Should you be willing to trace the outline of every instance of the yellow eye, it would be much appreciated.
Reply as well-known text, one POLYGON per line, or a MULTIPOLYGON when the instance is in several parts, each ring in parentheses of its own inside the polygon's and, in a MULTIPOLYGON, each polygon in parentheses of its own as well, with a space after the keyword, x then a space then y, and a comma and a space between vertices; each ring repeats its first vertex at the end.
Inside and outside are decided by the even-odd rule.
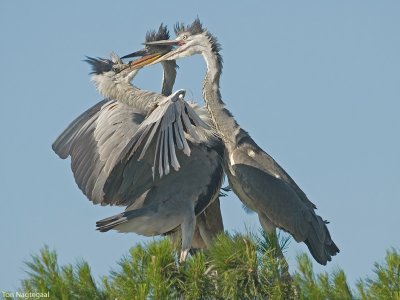
POLYGON ((188 36, 187 35, 183 35, 182 38, 182 40, 187 40, 188 36))

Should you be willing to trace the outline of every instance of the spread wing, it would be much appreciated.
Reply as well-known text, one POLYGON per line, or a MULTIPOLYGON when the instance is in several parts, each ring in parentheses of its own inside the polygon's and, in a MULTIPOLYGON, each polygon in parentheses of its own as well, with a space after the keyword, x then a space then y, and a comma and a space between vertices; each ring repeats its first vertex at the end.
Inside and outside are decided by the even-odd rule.
MULTIPOLYGON (((114 100, 103 100, 89 109, 72 122, 57 139, 52 145, 53 149, 60 157, 64 159, 71 155, 71 166, 77 185, 88 198, 96 204, 100 203, 103 205, 110 204, 114 204, 113 199, 104 197, 103 187, 113 168, 117 163, 121 153, 129 142, 134 134, 137 130, 145 117, 145 112, 133 107, 114 100)), ((141 162, 139 167, 146 168, 151 168, 151 165, 145 166, 145 162, 141 162)))
POLYGON ((191 152, 191 147, 197 147, 200 142, 207 141, 212 144, 216 137, 207 139, 205 134, 202 130, 209 127, 197 114, 193 108, 182 99, 176 100, 176 94, 159 102, 156 108, 145 118, 147 112, 115 100, 105 100, 93 106, 72 122, 53 144, 53 149, 62 159, 71 156, 71 166, 77 185, 88 198, 95 204, 110 205, 130 205, 159 181, 163 174, 168 174, 170 164, 177 171, 180 167, 182 158, 178 159, 177 148, 188 156, 191 152), (154 176, 154 169, 158 158, 160 176, 154 176))
MULTIPOLYGON (((131 205, 141 201, 141 195, 154 188, 161 189, 166 182, 165 176, 183 186, 186 181, 181 179, 190 173, 190 177, 198 180, 197 185, 201 186, 200 175, 200 168, 193 169, 193 161, 200 160, 204 162, 204 167, 213 175, 215 168, 220 168, 220 158, 223 154, 223 147, 220 141, 210 131, 207 118, 198 116, 197 112, 202 115, 202 110, 180 98, 174 98, 175 94, 158 103, 156 108, 148 115, 121 154, 118 164, 114 167, 104 186, 105 198, 112 199, 118 204, 131 205), (210 158, 211 152, 216 154, 211 167, 206 165, 205 160, 210 158), (158 177, 154 170, 158 164, 158 177)), ((201 206, 199 213, 206 208, 211 199, 207 199, 201 206)), ((192 197, 194 192, 187 195, 192 197)))
POLYGON ((60 135, 52 145, 53 150, 60 158, 65 159, 69 156, 72 151, 72 147, 74 146, 74 141, 79 133, 87 129, 90 124, 89 120, 91 120, 94 116, 98 114, 101 108, 108 100, 103 100, 87 110, 79 116, 73 121, 71 123, 60 135))

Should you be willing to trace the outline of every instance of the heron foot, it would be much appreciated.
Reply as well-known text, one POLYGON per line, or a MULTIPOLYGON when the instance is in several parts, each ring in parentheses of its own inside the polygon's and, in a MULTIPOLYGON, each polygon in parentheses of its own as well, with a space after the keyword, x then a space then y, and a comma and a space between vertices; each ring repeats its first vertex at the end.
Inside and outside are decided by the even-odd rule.
POLYGON ((182 250, 180 254, 180 256, 179 263, 183 263, 185 262, 187 257, 190 250, 191 249, 184 249, 186 250, 182 250))

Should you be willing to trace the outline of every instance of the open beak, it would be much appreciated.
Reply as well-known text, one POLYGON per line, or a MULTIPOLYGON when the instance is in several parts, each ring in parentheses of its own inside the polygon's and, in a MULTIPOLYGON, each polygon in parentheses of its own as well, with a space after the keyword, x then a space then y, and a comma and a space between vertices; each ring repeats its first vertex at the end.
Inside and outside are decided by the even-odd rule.
MULTIPOLYGON (((151 64, 155 61, 162 57, 162 54, 159 54, 158 53, 154 54, 146 55, 136 60, 130 62, 129 64, 131 68, 136 69, 141 68, 147 65, 151 64)), ((125 58, 129 57, 133 57, 128 55, 123 57, 125 57, 125 58)))
POLYGON ((161 41, 157 41, 144 43, 144 45, 148 45, 169 46, 178 46, 174 49, 170 49, 172 50, 166 53, 165 53, 159 58, 149 63, 149 65, 157 64, 158 63, 167 60, 175 60, 179 54, 183 51, 185 51, 185 47, 181 47, 186 44, 184 41, 180 40, 159 40, 161 41))
MULTIPOLYGON (((169 52, 165 53, 165 50, 163 53, 147 54, 147 50, 143 49, 121 57, 122 59, 127 58, 142 56, 142 57, 129 63, 130 68, 134 69, 138 69, 148 65, 156 64, 162 61, 166 60, 174 54, 176 53, 176 50, 172 50, 169 52)), ((181 46, 183 42, 174 40, 161 40, 159 41, 147 42, 143 45, 148 45, 169 46, 181 46)))

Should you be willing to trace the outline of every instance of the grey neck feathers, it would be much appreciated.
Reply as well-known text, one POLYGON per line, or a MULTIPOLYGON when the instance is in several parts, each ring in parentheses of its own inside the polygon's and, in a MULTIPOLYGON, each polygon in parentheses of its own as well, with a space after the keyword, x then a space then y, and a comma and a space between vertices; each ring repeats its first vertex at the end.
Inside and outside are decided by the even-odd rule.
POLYGON ((177 68, 176 62, 177 61, 174 60, 170 61, 164 61, 161 63, 163 67, 163 71, 162 90, 162 95, 167 96, 171 95, 175 81, 177 72, 176 68, 177 68))
POLYGON ((104 97, 112 99, 117 100, 128 105, 144 111, 148 111, 154 104, 164 98, 162 95, 155 93, 147 91, 142 90, 135 87, 129 81, 132 77, 128 76, 119 78, 116 76, 107 76, 107 74, 103 74, 99 75, 92 75, 92 82, 94 83, 98 90, 104 97))
POLYGON ((207 71, 203 85, 203 97, 206 103, 206 105, 215 126, 222 139, 230 144, 235 144, 236 137, 239 133, 240 127, 235 120, 231 113, 226 109, 219 90, 219 84, 222 67, 222 63, 217 54, 213 51, 211 43, 207 50, 202 53, 207 65, 207 71))

